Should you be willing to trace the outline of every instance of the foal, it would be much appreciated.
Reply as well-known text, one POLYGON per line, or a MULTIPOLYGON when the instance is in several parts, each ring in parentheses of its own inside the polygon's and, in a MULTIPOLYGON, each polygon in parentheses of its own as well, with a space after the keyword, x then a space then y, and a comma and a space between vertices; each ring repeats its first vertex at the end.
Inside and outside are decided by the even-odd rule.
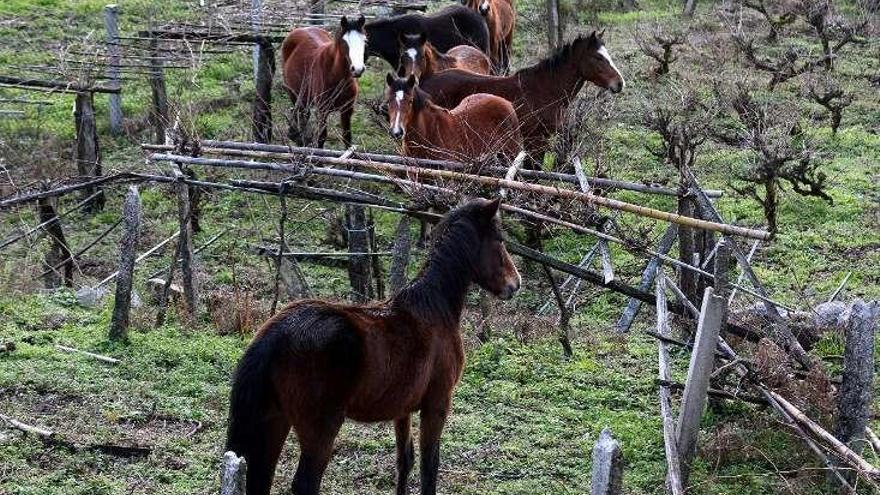
POLYGON ((521 150, 522 144, 516 112, 510 102, 500 97, 489 94, 476 94, 469 96, 453 109, 447 110, 431 102, 429 96, 418 88, 415 76, 411 75, 406 79, 396 78, 390 72, 386 78, 386 102, 389 110, 390 132, 393 137, 403 140, 403 151, 406 156, 431 159, 452 159, 462 161, 473 161, 490 154, 500 153, 511 159, 521 150))
POLYGON ((548 140, 562 124, 566 110, 587 80, 618 94, 624 87, 624 79, 613 62, 599 34, 593 32, 590 36, 577 38, 564 46, 553 55, 532 66, 520 70, 510 76, 504 77, 479 75, 454 69, 438 73, 420 85, 422 90, 429 94, 434 102, 445 108, 453 108, 470 95, 477 93, 489 93, 503 97, 514 104, 522 127, 522 133, 526 151, 539 162, 547 148, 548 140))
POLYGON ((358 90, 357 78, 365 71, 364 59, 367 39, 364 30, 365 19, 362 15, 353 23, 343 16, 335 36, 318 27, 297 28, 290 32, 282 44, 283 80, 294 107, 294 120, 290 128, 290 138, 302 146, 312 145, 306 131, 310 110, 315 108, 317 124, 317 147, 323 147, 327 133, 326 122, 330 113, 339 111, 345 146, 350 146, 352 141, 351 122, 358 90))
POLYGON ((440 52, 428 41, 425 33, 418 34, 405 34, 400 37, 400 61, 398 67, 398 75, 405 78, 412 74, 420 80, 425 80, 437 72, 449 69, 456 68, 480 74, 489 74, 491 70, 491 62, 486 54, 471 45, 458 45, 448 50, 445 54, 440 52))
POLYGON ((509 71, 510 61, 510 52, 512 45, 516 19, 516 13, 513 4, 513 0, 462 0, 463 5, 477 11, 485 17, 489 33, 489 50, 496 73, 505 74, 509 71))
POLYGON ((397 495, 405 495, 408 476, 414 462, 414 449, 410 429, 412 412, 420 411, 421 494, 435 495, 439 460, 439 440, 451 406, 453 390, 463 372, 464 356, 460 331, 460 318, 469 286, 474 282, 501 299, 510 299, 519 288, 521 279, 504 245, 497 213, 500 200, 475 199, 447 214, 435 230, 434 244, 420 275, 389 301, 374 305, 351 305, 312 300, 295 302, 264 323, 239 362, 231 394, 227 449, 247 458, 247 495, 268 495, 277 461, 291 426, 299 439, 301 453, 292 488, 294 495, 318 495, 322 477, 332 454, 335 437, 346 417, 364 422, 394 421, 397 449, 397 495))

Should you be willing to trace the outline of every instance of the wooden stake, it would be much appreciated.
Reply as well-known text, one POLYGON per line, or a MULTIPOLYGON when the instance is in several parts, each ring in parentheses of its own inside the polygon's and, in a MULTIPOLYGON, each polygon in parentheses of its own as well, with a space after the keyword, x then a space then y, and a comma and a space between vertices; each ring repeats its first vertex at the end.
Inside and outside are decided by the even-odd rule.
POLYGON ((592 462, 591 495, 622 495, 623 463, 623 458, 619 442, 614 439, 610 429, 604 428, 594 447, 592 453, 592 462))
POLYGON ((176 186, 178 201, 178 219, 180 230, 179 244, 180 246, 179 253, 181 260, 181 269, 182 285, 184 290, 185 310, 190 317, 197 316, 197 291, 194 274, 194 259, 192 237, 191 214, 191 207, 188 187, 184 180, 185 176, 179 169, 173 169, 174 175, 177 180, 176 186))
MULTIPOLYGON (((663 426, 664 446, 667 462, 667 485, 673 495, 683 495, 684 491, 681 478, 681 470, 678 443, 675 433, 675 427, 672 410, 670 388, 660 385, 659 390, 660 409, 663 426)), ((655 280, 657 324, 657 333, 664 338, 669 337, 669 331, 665 287, 665 276, 661 271, 655 280)), ((661 337, 658 341, 658 372, 660 380, 671 382, 670 360, 665 341, 661 337)))
POLYGON ((244 457, 239 457, 235 452, 227 451, 223 456, 221 468, 221 484, 220 495, 245 495, 246 491, 246 485, 245 485, 247 466, 246 461, 244 457))
POLYGON ((166 139, 166 129, 169 122, 169 107, 162 58, 158 56, 158 39, 152 37, 149 44, 151 54, 154 55, 150 59, 150 84, 152 96, 152 104, 151 119, 155 133, 154 138, 155 142, 161 144, 165 143, 166 139))
MULTIPOLYGON (((96 177, 102 175, 97 127, 95 117, 94 105, 92 92, 81 92, 76 95, 74 112, 76 132, 76 151, 75 160, 79 176, 96 177)), ((89 207, 89 211, 98 211, 104 206, 104 195, 98 195, 89 207)), ((84 194, 90 196, 100 190, 96 187, 85 189, 84 194)))
MULTIPOLYGON (((118 25, 118 6, 114 4, 104 6, 104 20, 107 33, 107 49, 109 56, 108 73, 110 84, 116 87, 120 87, 120 51, 118 25)), ((109 96, 109 117, 110 131, 112 135, 117 136, 122 135, 123 131, 123 115, 121 97, 121 93, 111 93, 109 96)))
POLYGON ((407 284, 407 278, 406 269, 408 265, 412 243, 412 239, 410 231, 411 220, 410 216, 402 215, 396 229, 393 250, 393 257, 390 265, 389 272, 391 295, 395 295, 407 284))
MULTIPOLYGON (((52 268, 57 264, 63 266, 63 281, 65 286, 73 287, 73 258, 61 225, 54 208, 47 198, 39 200, 39 216, 42 224, 46 225, 45 229, 50 239, 51 247, 46 256, 45 263, 52 268)), ((58 278, 53 268, 47 274, 45 278, 45 287, 54 288, 58 286, 58 278)))
POLYGON ((253 140, 259 143, 269 143, 272 138, 272 127, 271 104, 272 86, 275 69, 275 55, 273 46, 269 41, 255 45, 256 54, 258 54, 255 79, 255 94, 253 108, 253 140))
MULTIPOLYGON (((615 327, 618 332, 627 332, 631 326, 643 303, 635 298, 630 298, 625 309, 615 327)), ((649 261, 642 275, 639 287, 642 291, 647 291, 654 280, 661 263, 661 259, 654 255, 649 261)), ((656 250, 659 254, 667 254, 675 240, 677 233, 677 227, 671 224, 667 229, 660 241, 656 250)))
POLYGON ((124 202, 123 217, 124 221, 123 234, 120 243, 120 253, 118 275, 114 307, 109 334, 110 340, 127 340, 132 287, 134 267, 136 262, 136 249, 140 231, 141 213, 141 205, 138 191, 135 186, 130 186, 124 202))

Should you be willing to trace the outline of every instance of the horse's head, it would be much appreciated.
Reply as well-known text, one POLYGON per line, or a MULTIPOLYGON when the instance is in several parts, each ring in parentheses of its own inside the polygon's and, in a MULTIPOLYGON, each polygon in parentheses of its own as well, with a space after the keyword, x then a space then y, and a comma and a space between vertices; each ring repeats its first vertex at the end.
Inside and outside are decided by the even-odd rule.
POLYGON ((476 203, 474 215, 474 222, 477 229, 480 241, 479 254, 476 260, 475 275, 475 282, 483 288, 501 299, 510 299, 519 290, 521 283, 520 275, 504 244, 499 216, 500 198, 492 200, 476 199, 471 202, 476 203))
POLYGON ((589 37, 579 37, 573 43, 571 48, 575 51, 574 56, 577 61, 580 75, 600 87, 608 89, 615 93, 622 91, 625 85, 624 79, 614 63, 602 39, 602 33, 597 34, 594 30, 589 37))
POLYGON ((416 33, 401 33, 398 40, 399 44, 400 59, 398 66, 398 75, 401 77, 407 77, 413 74, 420 78, 423 65, 425 53, 425 44, 427 40, 426 32, 416 33))
POLYGON ((340 21, 340 28, 337 42, 343 42, 345 49, 343 50, 346 55, 351 73, 355 77, 360 77, 363 73, 365 69, 365 51, 367 39, 364 29, 365 19, 361 14, 356 21, 349 21, 347 17, 343 16, 340 21))
POLYGON ((415 75, 411 74, 406 78, 396 77, 389 72, 386 77, 386 92, 385 99, 388 111, 390 126, 390 133, 394 138, 401 139, 405 136, 405 130, 413 112, 414 101, 416 94, 417 79, 415 75))
POLYGON ((479 13, 484 16, 488 16, 490 9, 490 4, 488 0, 482 0, 479 2, 478 9, 479 13))

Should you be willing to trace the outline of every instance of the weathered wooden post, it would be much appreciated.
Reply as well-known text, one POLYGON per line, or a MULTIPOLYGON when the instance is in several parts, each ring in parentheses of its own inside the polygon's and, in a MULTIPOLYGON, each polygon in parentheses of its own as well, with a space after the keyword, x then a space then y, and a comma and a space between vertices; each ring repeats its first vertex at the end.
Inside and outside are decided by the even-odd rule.
POLYGON ((392 259, 389 269, 389 282, 392 296, 396 294, 406 285, 407 281, 406 269, 408 265, 412 243, 411 233, 410 232, 411 218, 407 215, 402 215, 396 228, 392 259))
POLYGON ((592 466, 591 495, 622 495, 623 459, 619 442, 613 438, 610 429, 604 428, 592 451, 592 466))
POLYGON ((561 44, 562 36, 562 29, 560 21, 559 4, 559 0, 545 0, 547 12, 547 28, 548 46, 550 50, 554 50, 561 44))
POLYGON ((353 300, 357 302, 365 302, 369 300, 371 291, 371 275, 368 234, 366 223, 365 207, 358 205, 347 205, 345 212, 345 224, 347 232, 349 250, 350 254, 348 268, 353 300))
POLYGON ((247 465, 244 457, 240 457, 234 452, 228 451, 223 454, 221 469, 221 484, 220 495, 245 495, 246 491, 246 477, 247 465))
POLYGON ((192 230, 190 218, 191 208, 189 198, 189 193, 184 174, 176 168, 172 170, 177 181, 176 185, 178 200, 178 220, 180 228, 179 243, 179 253, 181 260, 181 270, 182 284, 184 291, 185 311, 191 318, 197 314, 197 291, 194 279, 194 259, 192 239, 192 230))
MULTIPOLYGON (((688 226, 680 225, 678 228, 678 233, 679 261, 691 265, 694 261, 695 248, 694 235, 694 229, 688 226)), ((678 286, 691 302, 699 306, 696 274, 690 270, 680 268, 679 275, 678 286)), ((695 204, 689 189, 687 180, 685 175, 682 175, 678 199, 677 213, 682 216, 695 217, 695 204)))
MULTIPOLYGON (((837 424, 835 426, 835 437, 846 444, 857 453, 861 453, 866 443, 866 429, 872 413, 873 395, 875 334, 877 322, 880 317, 880 302, 868 303, 857 299, 851 307, 849 320, 845 332, 845 344, 842 383, 839 391, 837 424)), ((856 481, 856 474, 850 470, 842 470, 842 473, 849 483, 854 485, 856 481)), ((829 480, 837 486, 837 478, 829 475, 829 480)))
MULTIPOLYGON (((108 74, 111 86, 118 88, 121 84, 120 77, 120 51, 118 25, 118 6, 115 4, 105 5, 104 12, 104 19, 107 36, 107 40, 109 60, 108 74)), ((123 116, 121 98, 121 93, 111 93, 109 96, 109 107, 110 131, 112 135, 117 136, 122 134, 123 130, 123 116)))
POLYGON ((372 210, 370 210, 368 222, 368 231, 370 251, 372 252, 371 260, 372 276, 375 283, 375 298, 381 300, 385 298, 385 287, 382 261, 378 253, 375 228, 375 223, 372 210))
MULTIPOLYGON (((251 14, 250 12, 251 30, 253 35, 258 36, 262 27, 262 0, 251 0, 251 14)), ((253 47, 252 58, 254 75, 254 79, 257 80, 258 76, 261 53, 261 47, 260 43, 255 43, 253 47)))
POLYGON ((114 305, 109 334, 110 340, 127 340, 134 268, 136 260, 136 250, 139 234, 141 218, 141 205, 137 186, 130 186, 125 198, 123 210, 123 231, 120 243, 120 252, 118 274, 116 278, 116 291, 114 305))
MULTIPOLYGON (((84 91, 76 94, 74 111, 76 132, 76 153, 75 158, 78 174, 87 177, 97 177, 102 175, 98 137, 95 115, 93 93, 89 91, 84 91)), ((100 193, 87 208, 88 211, 97 211, 104 207, 104 195, 100 193)), ((84 197, 89 197, 101 189, 97 186, 84 189, 84 197)))
POLYGON ((714 294, 714 289, 710 287, 705 290, 693 351, 691 357, 676 430, 677 443, 681 457, 682 485, 687 485, 690 464, 696 452, 696 447, 703 410, 706 404, 710 377, 714 364, 714 356, 727 299, 714 294))
MULTIPOLYGON (((667 486, 672 495, 682 495, 684 491, 681 476, 680 456, 676 436, 672 410, 671 391, 668 386, 661 384, 659 388, 660 413, 663 426, 664 449, 667 462, 667 475, 666 480, 667 486)), ((667 277, 662 271, 660 267, 655 278, 657 333, 662 337, 669 337, 668 312, 665 289, 667 277)), ((671 380, 670 359, 666 343, 663 339, 658 339, 658 378, 668 384, 671 380)))
MULTIPOLYGON (((614 328, 619 332, 627 332, 631 326, 641 307, 642 303, 639 299, 630 298, 626 307, 614 328)), ((653 256, 648 263, 642 275, 639 287, 642 291, 647 291, 653 283, 661 263, 661 259, 657 256, 653 256)), ((664 255, 669 252, 675 240, 677 232, 677 226, 671 223, 663 235, 657 248, 656 252, 664 255)))
POLYGON ((262 38, 258 44, 260 48, 258 52, 257 68, 255 76, 255 93, 253 109, 253 138, 255 142, 268 143, 272 140, 272 127, 271 104, 272 85, 275 69, 275 60, 274 49, 270 40, 262 38))
POLYGON ((166 127, 169 122, 169 112, 167 92, 164 74, 163 61, 159 49, 159 39, 151 32, 149 45, 150 49, 150 82, 152 97, 151 119, 155 133, 154 142, 158 144, 164 144, 166 140, 166 127))
POLYGON ((63 284, 68 287, 73 287, 73 257, 63 231, 62 226, 50 198, 42 198, 38 200, 39 208, 39 219, 50 240, 51 247, 46 255, 45 262, 51 268, 45 272, 44 281, 45 288, 54 288, 60 285, 56 266, 63 266, 63 284))

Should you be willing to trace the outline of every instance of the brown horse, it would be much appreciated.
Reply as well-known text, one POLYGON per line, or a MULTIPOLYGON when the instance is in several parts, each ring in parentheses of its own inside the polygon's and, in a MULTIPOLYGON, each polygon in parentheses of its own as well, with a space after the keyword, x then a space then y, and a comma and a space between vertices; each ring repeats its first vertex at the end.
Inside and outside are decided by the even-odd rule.
POLYGON ((395 78, 390 72, 386 78, 386 102, 389 110, 390 132, 393 137, 403 140, 404 155, 420 158, 471 161, 490 155, 500 153, 511 159, 522 149, 522 144, 516 112, 510 102, 500 97, 488 94, 474 94, 466 98, 452 110, 445 109, 431 102, 430 98, 418 88, 416 76, 410 75, 407 79, 395 78))
POLYGON ((439 460, 440 435, 450 410, 453 390, 463 372, 464 356, 459 326, 468 286, 475 283, 503 300, 511 298, 522 281, 503 243, 498 216, 499 200, 475 199, 447 214, 435 230, 434 243, 421 274, 389 301, 374 305, 359 306, 312 300, 295 302, 267 321, 261 328, 239 362, 231 394, 230 417, 226 447, 247 459, 247 495, 268 495, 278 458, 291 426, 298 437, 301 452, 292 490, 295 495, 318 495, 322 476, 333 452, 334 439, 346 417, 363 422, 394 421, 397 446, 397 494, 405 495, 408 476, 415 459, 410 429, 412 412, 420 411, 421 494, 435 495, 439 460))
POLYGON ((489 50, 496 73, 505 74, 509 71, 510 59, 510 50, 512 46, 516 20, 516 13, 512 0, 462 0, 463 5, 479 12, 486 20, 489 33, 489 50))
POLYGON ((480 74, 490 74, 492 64, 487 55, 475 47, 467 45, 461 45, 453 47, 444 54, 438 51, 427 39, 425 33, 419 34, 403 34, 400 38, 400 51, 401 55, 398 70, 398 75, 405 78, 412 74, 421 80, 425 80, 437 72, 449 69, 456 68, 480 74))
POLYGON ((335 36, 318 27, 297 28, 290 32, 282 44, 283 77, 285 86, 293 103, 293 121, 290 128, 290 137, 300 145, 313 145, 323 147, 327 135, 326 122, 330 113, 339 111, 344 144, 351 146, 351 120, 358 91, 357 78, 365 71, 364 58, 367 39, 364 30, 365 19, 362 15, 353 23, 343 16, 335 36), (315 109, 317 122, 317 139, 307 135, 306 129, 311 109, 315 109))
POLYGON ((464 71, 453 69, 438 73, 420 85, 421 89, 430 95, 435 103, 446 108, 453 108, 470 95, 477 93, 489 93, 503 97, 514 104, 522 126, 522 133, 525 147, 534 159, 540 160, 547 148, 548 140, 562 124, 565 112, 587 80, 618 94, 624 87, 624 79, 614 64, 599 34, 593 32, 590 36, 577 38, 564 46, 553 55, 530 67, 522 69, 507 77, 479 75, 464 71))

